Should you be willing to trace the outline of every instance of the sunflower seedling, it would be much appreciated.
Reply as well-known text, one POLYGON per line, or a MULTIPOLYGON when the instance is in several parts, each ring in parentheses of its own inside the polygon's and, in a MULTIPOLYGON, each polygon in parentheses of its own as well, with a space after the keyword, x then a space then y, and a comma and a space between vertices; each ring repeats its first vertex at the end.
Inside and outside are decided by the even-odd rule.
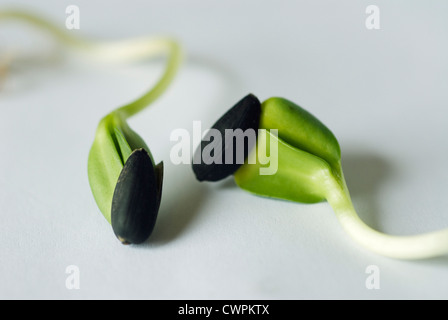
MULTIPOLYGON (((287 99, 274 97, 262 102, 259 123, 259 132, 256 145, 251 151, 244 164, 232 173, 236 184, 242 189, 259 196, 292 201, 302 203, 315 203, 323 201, 327 201, 333 209, 338 220, 346 232, 357 242, 364 247, 378 254, 398 259, 422 259, 448 254, 448 229, 407 236, 398 236, 386 234, 373 229, 361 220, 354 209, 346 183, 341 164, 341 152, 339 144, 333 133, 320 121, 309 112, 287 99), (276 173, 271 175, 261 175, 259 170, 266 166, 259 155, 271 153, 269 141, 276 141, 278 160, 278 169, 276 173), (247 161, 256 158, 255 162, 247 161)), ((239 117, 251 117, 245 114, 234 114, 236 122, 239 117)), ((209 168, 216 170, 214 166, 209 168)))
POLYGON ((174 78, 181 60, 181 48, 175 40, 163 37, 157 38, 149 38, 145 37, 111 42, 102 42, 92 41, 77 37, 43 18, 28 12, 17 10, 0 11, 0 19, 7 20, 19 20, 30 24, 49 33, 61 43, 83 58, 91 60, 97 63, 129 63, 156 56, 167 55, 168 59, 164 73, 155 85, 138 99, 109 113, 98 124, 94 141, 90 150, 88 160, 88 176, 91 189, 96 202, 100 210, 108 222, 112 224, 112 228, 118 239, 125 244, 140 243, 146 240, 153 230, 161 200, 163 173, 163 163, 156 165, 148 147, 140 136, 131 129, 127 123, 128 118, 142 111, 162 94, 174 78))
POLYGON ((156 165, 148 147, 140 136, 133 131, 126 122, 127 118, 143 110, 161 94, 171 81, 179 64, 180 58, 180 49, 175 42, 165 39, 158 39, 155 48, 165 47, 171 53, 165 73, 156 85, 139 99, 127 105, 113 111, 101 120, 98 126, 95 138, 89 154, 88 165, 88 173, 90 185, 97 204, 106 219, 110 223, 117 238, 124 244, 138 244, 144 242, 151 234, 155 225, 161 200, 163 180, 163 162, 156 165))
POLYGON ((129 127, 124 119, 120 117, 118 112, 113 112, 100 121, 94 142, 89 153, 88 166, 89 182, 96 202, 106 220, 110 223, 117 238, 124 244, 138 244, 146 240, 153 230, 159 209, 162 190, 163 162, 156 166, 147 146, 141 138, 129 127))

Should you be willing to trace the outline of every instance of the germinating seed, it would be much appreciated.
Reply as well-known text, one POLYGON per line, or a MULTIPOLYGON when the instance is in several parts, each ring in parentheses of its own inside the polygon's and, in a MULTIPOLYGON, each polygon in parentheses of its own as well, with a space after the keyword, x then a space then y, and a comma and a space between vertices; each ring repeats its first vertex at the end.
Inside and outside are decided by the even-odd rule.
POLYGON ((115 234, 120 241, 124 244, 138 244, 143 242, 149 237, 153 230, 156 220, 160 203, 163 168, 162 164, 155 167, 148 153, 143 149, 136 149, 130 156, 125 164, 117 182, 112 202, 111 217, 112 227, 115 234))
POLYGON ((216 122, 205 136, 195 153, 192 167, 198 181, 219 181, 233 174, 244 162, 250 151, 255 146, 258 131, 261 109, 261 103, 253 94, 249 94, 237 103, 216 122))

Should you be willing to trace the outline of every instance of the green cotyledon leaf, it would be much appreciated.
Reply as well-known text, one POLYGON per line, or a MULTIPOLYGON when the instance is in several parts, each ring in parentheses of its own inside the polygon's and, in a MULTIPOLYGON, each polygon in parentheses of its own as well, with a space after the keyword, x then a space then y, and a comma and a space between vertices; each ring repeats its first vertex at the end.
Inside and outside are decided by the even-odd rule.
POLYGON ((344 182, 341 166, 341 152, 339 144, 333 133, 320 121, 310 113, 294 103, 284 98, 274 97, 268 99, 262 103, 261 108, 259 135, 256 148, 251 155, 255 161, 250 162, 248 157, 245 164, 233 175, 238 186, 247 191, 264 196, 306 203, 313 203, 325 200, 326 196, 328 181, 334 179, 343 186, 344 182), (274 161, 278 169, 270 174, 262 174, 263 167, 272 166, 274 161), (270 163, 266 165, 264 159, 260 160, 260 155, 270 154, 270 163), (276 146, 274 151, 271 146, 276 146))
POLYGON ((90 186, 95 200, 101 212, 108 222, 111 223, 111 208, 114 192, 118 178, 126 162, 133 150, 141 148, 145 149, 148 153, 152 162, 154 162, 148 148, 142 138, 130 128, 124 119, 118 112, 112 112, 101 120, 97 128, 93 144, 89 153, 88 164, 88 174, 90 186))
POLYGON ((339 171, 341 156, 341 152, 339 144, 333 133, 318 119, 310 113, 296 104, 286 99, 277 97, 272 97, 262 103, 262 109, 260 121, 260 129, 274 129, 278 130, 278 137, 286 143, 298 149, 305 151, 323 159, 330 164, 339 176, 339 171))
POLYGON ((327 162, 316 156, 309 153, 293 147, 283 141, 267 130, 260 130, 256 146, 246 160, 246 163, 237 170, 234 175, 235 181, 240 188, 252 193, 263 196, 305 203, 315 203, 325 200, 326 190, 325 185, 327 180, 331 175, 331 169, 327 162), (264 168, 274 165, 272 161, 277 161, 277 169, 275 173, 271 174, 262 174, 264 168), (270 163, 263 164, 264 161, 259 159, 265 155, 271 155, 270 163), (257 159, 251 162, 250 159, 257 159))

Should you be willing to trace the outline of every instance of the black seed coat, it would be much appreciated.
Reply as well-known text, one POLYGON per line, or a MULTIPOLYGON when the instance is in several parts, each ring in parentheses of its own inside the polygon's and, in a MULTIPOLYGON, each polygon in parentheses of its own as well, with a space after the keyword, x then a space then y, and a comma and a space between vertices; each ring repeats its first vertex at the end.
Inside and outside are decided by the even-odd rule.
POLYGON ((153 163, 148 153, 143 149, 136 149, 130 156, 126 162, 119 177, 114 193, 111 212, 111 221, 113 230, 118 239, 124 244, 138 244, 144 242, 151 234, 155 225, 160 203, 162 187, 163 167, 163 162, 154 167, 153 163))
MULTIPOLYGON (((243 150, 237 150, 237 145, 234 138, 232 142, 226 139, 225 130, 230 129, 235 130, 240 129, 244 132, 248 129, 253 129, 257 138, 260 119, 261 109, 261 103, 253 94, 249 94, 237 103, 218 120, 211 128, 216 129, 221 133, 222 140, 221 145, 207 134, 201 142, 194 155, 192 169, 198 181, 219 181, 231 175, 238 170, 242 163, 238 163, 237 153, 243 150), (218 157, 221 159, 220 163, 205 164, 202 158, 204 148, 208 146, 209 150, 217 150, 222 154, 213 155, 213 158, 218 157), (226 163, 226 155, 230 150, 232 147, 233 159, 232 163, 226 163)), ((244 141, 244 159, 248 157, 249 152, 255 145, 250 145, 246 138, 244 141)))

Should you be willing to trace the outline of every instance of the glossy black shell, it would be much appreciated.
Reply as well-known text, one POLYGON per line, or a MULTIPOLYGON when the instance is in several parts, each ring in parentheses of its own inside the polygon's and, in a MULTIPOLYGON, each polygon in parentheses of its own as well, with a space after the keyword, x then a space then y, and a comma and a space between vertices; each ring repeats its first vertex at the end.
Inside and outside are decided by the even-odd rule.
POLYGON ((237 150, 237 144, 235 140, 226 139, 226 129, 231 129, 233 130, 240 129, 244 132, 249 129, 253 130, 255 134, 255 140, 258 134, 261 110, 261 104, 257 97, 252 94, 248 94, 223 115, 212 127, 220 132, 222 138, 221 141, 215 141, 208 133, 203 139, 194 154, 192 168, 197 180, 202 181, 219 181, 233 174, 243 163, 237 159, 238 152, 244 151, 243 159, 247 158, 250 151, 254 146, 256 141, 250 141, 244 138, 244 149, 237 150), (219 164, 217 161, 207 164, 202 157, 204 149, 207 147, 210 149, 217 150, 221 154, 215 155, 214 153, 213 157, 218 156, 221 160, 219 164), (233 155, 232 161, 226 161, 226 154, 229 158, 233 155), (233 154, 228 154, 231 150, 233 154))
POLYGON ((118 239, 124 244, 138 244, 144 242, 151 234, 155 225, 159 209, 162 189, 163 163, 154 166, 152 160, 147 152, 143 149, 136 149, 130 156, 126 162, 120 174, 114 193, 111 212, 111 221, 113 230, 118 239))

